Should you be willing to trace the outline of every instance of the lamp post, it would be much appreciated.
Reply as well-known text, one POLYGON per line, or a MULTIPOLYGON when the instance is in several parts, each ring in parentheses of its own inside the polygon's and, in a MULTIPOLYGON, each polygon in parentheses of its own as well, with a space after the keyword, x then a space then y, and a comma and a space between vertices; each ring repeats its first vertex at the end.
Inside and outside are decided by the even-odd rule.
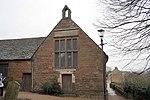
POLYGON ((104 93, 104 98, 103 96, 104 100, 106 100, 106 69, 104 65, 104 56, 103 45, 104 45, 103 41, 104 33, 105 31, 103 29, 99 29, 101 30, 98 30, 99 34, 99 37, 101 38, 101 42, 100 46, 101 44, 102 54, 101 52, 102 56, 102 60, 103 74, 103 85, 104 91, 103 89, 104 93))

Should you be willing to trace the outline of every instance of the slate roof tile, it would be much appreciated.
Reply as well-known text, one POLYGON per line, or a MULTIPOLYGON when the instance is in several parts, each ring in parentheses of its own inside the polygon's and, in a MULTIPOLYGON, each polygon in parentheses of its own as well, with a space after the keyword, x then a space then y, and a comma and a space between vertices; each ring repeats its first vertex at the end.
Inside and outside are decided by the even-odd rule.
POLYGON ((46 37, 41 37, 39 38, 34 38, 18 39, 2 40, 0 40, 0 60, 12 60, 27 59, 31 59, 31 58, 34 53, 38 48, 42 42, 45 38, 46 37))

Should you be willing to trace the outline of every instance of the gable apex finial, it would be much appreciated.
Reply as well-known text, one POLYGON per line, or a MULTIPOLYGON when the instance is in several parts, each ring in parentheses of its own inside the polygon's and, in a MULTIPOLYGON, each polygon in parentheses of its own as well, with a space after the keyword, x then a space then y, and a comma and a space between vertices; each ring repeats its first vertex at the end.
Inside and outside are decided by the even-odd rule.
POLYGON ((71 20, 71 11, 67 5, 65 5, 62 11, 62 16, 63 20, 65 18, 70 18, 71 20))

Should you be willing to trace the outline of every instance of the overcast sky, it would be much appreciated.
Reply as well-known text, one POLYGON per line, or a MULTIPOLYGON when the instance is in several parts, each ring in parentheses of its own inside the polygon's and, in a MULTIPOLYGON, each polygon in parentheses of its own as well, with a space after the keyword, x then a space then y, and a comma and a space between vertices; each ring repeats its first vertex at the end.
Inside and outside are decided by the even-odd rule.
POLYGON ((47 36, 49 33, 55 26, 60 20, 62 17, 61 15, 63 7, 66 5, 71 9, 72 13, 72 19, 88 34, 92 36, 91 33, 94 31, 92 30, 96 30, 93 25, 95 18, 96 18, 97 8, 96 0, 0 0, 0 39, 15 38, 37 37, 42 36, 47 36))
MULTIPOLYGON (((15 39, 22 38, 41 37, 46 37, 61 19, 62 17, 62 10, 65 5, 68 5, 72 12, 72 19, 98 44, 100 44, 100 39, 98 36, 97 28, 92 24, 95 23, 97 18, 101 19, 102 21, 103 17, 103 13, 105 13, 104 8, 100 4, 99 5, 97 0, 0 0, 0 39, 15 39)), ((115 67, 119 67, 119 69, 122 69, 126 62, 121 60, 117 56, 112 54, 113 48, 108 46, 107 43, 104 47, 105 52, 107 53, 109 57, 109 62, 108 60, 107 66, 109 66, 113 69, 115 67)), ((107 42, 108 38, 107 33, 103 42, 107 42)))

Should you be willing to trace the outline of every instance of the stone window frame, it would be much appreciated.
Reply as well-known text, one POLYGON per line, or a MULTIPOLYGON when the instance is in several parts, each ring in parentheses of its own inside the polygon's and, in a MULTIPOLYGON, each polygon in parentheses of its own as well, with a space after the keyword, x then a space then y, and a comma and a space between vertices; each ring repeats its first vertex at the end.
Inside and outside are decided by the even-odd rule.
POLYGON ((69 68, 69 69, 73 68, 77 68, 78 66, 78 38, 76 37, 71 37, 69 38, 55 38, 54 41, 54 67, 56 68, 65 69, 69 68), (65 64, 64 65, 66 66, 61 66, 61 52, 63 54, 64 52, 65 56, 65 62, 64 60, 65 64), (63 51, 60 50, 61 45, 60 45, 63 40, 65 41, 65 50, 63 51), (71 66, 68 66, 68 54, 71 53, 71 66), (67 39, 68 41, 71 40, 71 50, 69 50, 67 49, 68 45, 67 44, 67 39), (76 49, 73 49, 73 41, 76 40, 76 49), (58 48, 60 49, 56 50, 56 45, 55 45, 57 40, 58 44, 59 47, 58 48), (58 54, 58 64, 56 61, 55 63, 56 59, 56 54, 58 54), (75 55, 76 53, 76 60, 74 59, 75 55), (76 62, 76 63, 73 62, 77 61, 76 62), (56 65, 57 63, 58 65, 59 66, 56 65))

